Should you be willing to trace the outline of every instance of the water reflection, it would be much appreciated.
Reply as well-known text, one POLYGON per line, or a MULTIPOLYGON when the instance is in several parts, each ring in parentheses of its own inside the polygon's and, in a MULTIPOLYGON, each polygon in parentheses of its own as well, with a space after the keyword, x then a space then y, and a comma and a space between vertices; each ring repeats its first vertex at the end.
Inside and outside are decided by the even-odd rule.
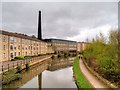
POLYGON ((49 63, 43 63, 45 64, 38 65, 32 68, 28 71, 27 72, 23 72, 22 75, 23 78, 20 80, 13 82, 12 83, 8 85, 4 85, 3 88, 39 88, 39 90, 41 90, 41 88, 76 88, 76 86, 73 80, 72 75, 73 75, 72 71, 72 67, 67 67, 72 65, 70 61, 70 59, 66 59, 52 60, 50 59, 49 65, 47 64, 49 63), (49 66, 49 70, 48 67, 48 65, 49 66), (66 67, 68 68, 65 68, 66 67))
MULTIPOLYGON (((14 81, 11 83, 7 85, 3 85, 3 87, 2 88, 19 88, 22 87, 25 84, 29 82, 31 83, 31 80, 32 82, 36 82, 36 81, 34 81, 33 79, 38 75, 48 68, 48 63, 42 63, 42 64, 38 64, 30 68, 30 70, 26 71, 24 70, 21 75, 22 75, 22 79, 14 81), (32 80, 33 80, 33 81, 32 80)), ((31 85, 30 86, 28 86, 28 88, 31 87, 31 85)), ((34 88, 36 88, 36 86, 34 88)))
POLYGON ((56 71, 51 72, 49 71, 45 71, 41 74, 43 75, 42 80, 43 78, 42 83, 43 83, 42 87, 45 88, 76 88, 76 86, 73 80, 72 75, 72 67, 68 67, 68 68, 61 69, 56 71))
POLYGON ((38 86, 39 90, 41 90, 42 86, 42 73, 38 75, 38 85, 39 87, 38 86))
POLYGON ((73 64, 73 58, 54 58, 56 59, 52 59, 49 63, 48 69, 49 71, 53 71, 67 67, 74 65, 73 64))

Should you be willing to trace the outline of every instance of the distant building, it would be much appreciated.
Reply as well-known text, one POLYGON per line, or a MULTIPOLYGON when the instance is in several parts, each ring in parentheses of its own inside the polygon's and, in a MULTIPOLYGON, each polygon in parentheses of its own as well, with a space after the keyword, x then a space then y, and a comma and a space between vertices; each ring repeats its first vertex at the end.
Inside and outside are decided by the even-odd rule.
POLYGON ((82 52, 86 49, 87 46, 85 46, 89 43, 85 42, 77 42, 77 52, 81 53, 82 52))
POLYGON ((72 52, 76 52, 77 48, 76 42, 77 43, 76 41, 72 41, 59 39, 46 39, 43 41, 45 41, 51 45, 54 51, 58 53, 61 52, 61 53, 64 52, 69 52, 67 51, 72 52))

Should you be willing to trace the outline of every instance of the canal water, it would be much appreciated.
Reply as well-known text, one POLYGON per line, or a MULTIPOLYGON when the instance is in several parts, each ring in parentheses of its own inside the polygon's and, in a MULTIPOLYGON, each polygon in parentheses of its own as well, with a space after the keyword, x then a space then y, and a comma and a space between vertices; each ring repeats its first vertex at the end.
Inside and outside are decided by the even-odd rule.
POLYGON ((7 85, 4 85, 3 88, 14 88, 18 89, 23 88, 40 88, 38 89, 43 88, 77 88, 77 87, 74 81, 73 76, 73 72, 72 67, 73 66, 69 65, 69 60, 71 59, 62 59, 64 58, 57 60, 53 60, 55 61, 53 65, 52 63, 51 65, 46 71, 45 65, 38 65, 32 68, 28 71, 23 72, 22 75, 22 79, 15 81, 7 85))
POLYGON ((20 87, 23 88, 39 88, 39 83, 41 83, 42 88, 76 88, 76 86, 72 77, 72 67, 67 67, 69 68, 59 69, 61 70, 51 71, 53 72, 45 70, 46 71, 42 72, 42 75, 40 75, 42 78, 41 82, 38 82, 41 80, 37 79, 40 77, 38 76, 34 77, 34 78, 22 86, 20 87))

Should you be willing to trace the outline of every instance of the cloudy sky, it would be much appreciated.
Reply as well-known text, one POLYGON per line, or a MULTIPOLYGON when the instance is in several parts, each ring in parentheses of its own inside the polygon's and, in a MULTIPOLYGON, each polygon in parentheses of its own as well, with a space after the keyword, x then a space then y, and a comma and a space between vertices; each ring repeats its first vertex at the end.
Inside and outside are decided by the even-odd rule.
POLYGON ((38 19, 38 11, 41 10, 42 14, 42 32, 43 38, 53 38, 66 39, 80 41, 84 41, 88 38, 89 39, 91 39, 101 32, 106 36, 107 36, 109 31, 114 28, 117 28, 118 24, 118 3, 116 2, 3 2, 2 5, 2 29, 8 31, 16 32, 31 35, 36 35, 37 37, 38 19))

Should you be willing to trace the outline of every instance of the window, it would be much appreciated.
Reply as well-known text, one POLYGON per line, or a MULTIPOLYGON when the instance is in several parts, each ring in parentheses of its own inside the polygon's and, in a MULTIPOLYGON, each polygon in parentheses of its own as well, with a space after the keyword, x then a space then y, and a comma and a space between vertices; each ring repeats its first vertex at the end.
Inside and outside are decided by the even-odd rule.
POLYGON ((30 51, 30 47, 29 45, 29 49, 30 51))
POLYGON ((22 43, 24 44, 24 39, 22 39, 22 43))
POLYGON ((24 46, 22 48, 24 51, 24 46))
POLYGON ((16 46, 14 48, 16 51, 16 46))
POLYGON ((13 45, 10 45, 10 50, 13 50, 13 45))
POLYGON ((4 35, 3 40, 4 43, 6 41, 6 37, 4 35))
POLYGON ((13 53, 10 53, 10 57, 13 58, 13 53))
POLYGON ((19 51, 20 49, 20 44, 18 47, 19 51))
POLYGON ((6 50, 6 45, 3 45, 3 50, 6 50))
POLYGON ((14 38, 12 37, 10 37, 10 42, 14 42, 14 38))
POLYGON ((20 57, 20 52, 18 54, 20 57))
POLYGON ((22 52, 23 57, 24 56, 24 52, 22 52))
POLYGON ((28 49, 27 45, 26 47, 26 51, 28 49))
POLYGON ((20 43, 20 39, 18 39, 19 44, 20 43))
POLYGON ((3 58, 7 57, 6 56, 5 52, 4 54, 3 52, 3 58))
POLYGON ((2 41, 2 37, 0 35, 0 41, 2 41))
POLYGON ((14 39, 14 42, 16 42, 16 39, 14 39))
POLYGON ((27 51, 26 54, 27 56, 27 51))
POLYGON ((14 52, 14 56, 16 56, 16 52, 14 52))

